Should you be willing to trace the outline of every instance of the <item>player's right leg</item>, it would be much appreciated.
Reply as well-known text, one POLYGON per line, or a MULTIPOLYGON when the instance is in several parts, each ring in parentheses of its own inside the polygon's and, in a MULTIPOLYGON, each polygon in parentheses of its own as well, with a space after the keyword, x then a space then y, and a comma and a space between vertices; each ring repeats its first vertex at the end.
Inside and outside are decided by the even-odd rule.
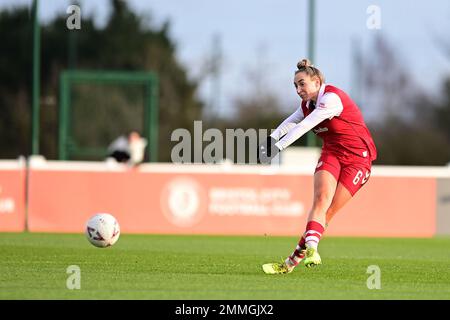
POLYGON ((365 163, 358 163, 356 160, 355 163, 347 164, 343 164, 336 191, 331 204, 326 214, 326 226, 336 213, 363 187, 370 177, 371 167, 370 163, 368 161, 365 163))
POLYGON ((342 183, 338 183, 338 185, 336 189, 336 191, 331 204, 327 211, 326 216, 326 221, 325 226, 327 227, 329 223, 334 216, 352 197, 351 193, 348 190, 342 183))

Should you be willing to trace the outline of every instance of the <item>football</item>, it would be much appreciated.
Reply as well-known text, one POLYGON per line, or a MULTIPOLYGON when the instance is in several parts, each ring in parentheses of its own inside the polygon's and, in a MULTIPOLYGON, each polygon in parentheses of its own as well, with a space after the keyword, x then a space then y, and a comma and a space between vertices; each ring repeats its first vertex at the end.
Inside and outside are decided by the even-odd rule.
POLYGON ((85 232, 87 238, 92 245, 102 248, 109 247, 115 244, 119 238, 120 234, 120 229, 119 224, 115 218, 111 214, 105 213, 98 213, 90 218, 87 222, 85 232))

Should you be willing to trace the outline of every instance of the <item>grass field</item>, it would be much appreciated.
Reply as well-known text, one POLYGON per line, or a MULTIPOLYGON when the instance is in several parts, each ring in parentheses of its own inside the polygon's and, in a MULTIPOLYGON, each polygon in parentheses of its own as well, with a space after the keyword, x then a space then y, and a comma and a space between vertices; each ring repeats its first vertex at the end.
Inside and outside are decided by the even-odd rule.
POLYGON ((95 248, 80 234, 60 234, 0 233, 0 299, 211 299, 216 300, 239 299, 401 299, 450 299, 450 238, 418 239, 330 238, 322 239, 320 247, 323 265, 313 269, 299 267, 291 274, 270 276, 262 273, 261 264, 279 260, 291 252, 296 243, 297 238, 281 237, 163 236, 157 235, 122 235, 115 247, 104 249, 95 248), (69 265, 78 265, 81 271, 81 290, 67 290, 66 283, 69 276, 66 272, 69 265), (367 289, 367 280, 370 276, 366 268, 375 264, 381 269, 381 289, 367 289))

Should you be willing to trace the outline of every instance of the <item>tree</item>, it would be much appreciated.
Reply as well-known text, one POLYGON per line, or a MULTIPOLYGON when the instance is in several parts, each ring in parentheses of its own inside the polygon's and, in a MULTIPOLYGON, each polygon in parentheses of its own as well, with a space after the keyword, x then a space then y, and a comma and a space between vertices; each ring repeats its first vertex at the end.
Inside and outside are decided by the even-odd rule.
MULTIPOLYGON (((377 146, 379 155, 376 164, 404 165, 446 165, 450 160, 450 136, 448 131, 449 99, 440 106, 422 91, 415 83, 399 61, 386 39, 378 37, 374 44, 374 49, 370 51, 377 53, 370 57, 370 62, 365 64, 365 92, 367 92, 363 110, 377 110, 378 117, 373 117, 368 121, 377 146)), ((444 94, 450 97, 450 86, 446 87, 444 94)))
POLYGON ((0 12, 0 33, 2 41, 0 48, 0 154, 2 158, 15 158, 21 154, 26 154, 31 147, 30 138, 30 105, 31 101, 30 97, 31 87, 31 52, 32 34, 31 30, 30 15, 27 9, 22 8, 14 11, 6 11, 0 12))
POLYGON ((449 146, 450 144, 450 87, 450 77, 448 77, 445 82, 443 86, 443 100, 438 103, 436 107, 433 115, 434 115, 433 119, 436 124, 437 128, 442 132, 446 139, 449 146))
MULTIPOLYGON (((159 102, 160 106, 159 161, 166 161, 170 159, 170 146, 167 142, 173 129, 181 127, 191 128, 194 120, 200 118, 203 105, 195 96, 197 83, 188 79, 186 69, 177 61, 175 44, 169 35, 171 23, 167 22, 158 28, 151 26, 151 19, 132 12, 124 0, 111 0, 112 12, 104 28, 100 28, 95 25, 94 18, 82 15, 81 30, 67 30, 66 25, 67 16, 63 13, 41 27, 41 142, 41 153, 48 158, 57 158, 59 74, 70 67, 79 69, 104 70, 152 71, 158 74, 160 82, 159 102)), ((31 55, 31 30, 32 24, 28 8, 17 8, 10 11, 0 13, 0 35, 2 39, 0 50, 0 157, 15 157, 21 154, 26 155, 31 151, 30 137, 31 55)), ((78 121, 84 122, 95 121, 95 111, 78 121)), ((95 136, 96 131, 86 133, 95 136)), ((109 141, 103 141, 105 148, 109 141)), ((136 121, 142 120, 137 116, 136 121)), ((128 106, 123 104, 124 110, 128 106)))

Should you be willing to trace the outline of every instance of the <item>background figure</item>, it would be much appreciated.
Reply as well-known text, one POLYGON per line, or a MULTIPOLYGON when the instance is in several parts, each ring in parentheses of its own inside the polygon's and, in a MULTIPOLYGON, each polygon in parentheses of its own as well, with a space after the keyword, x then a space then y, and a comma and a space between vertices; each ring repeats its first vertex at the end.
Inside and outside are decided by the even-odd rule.
POLYGON ((130 159, 130 155, 127 137, 125 135, 121 135, 110 144, 108 148, 108 157, 115 159, 118 162, 126 162, 130 159))
POLYGON ((132 166, 140 164, 142 161, 143 163, 145 153, 145 149, 147 145, 147 141, 145 138, 141 137, 139 133, 135 131, 134 131, 129 134, 128 140, 130 157, 129 162, 132 166))
POLYGON ((111 143, 108 148, 108 156, 116 160, 117 162, 126 163, 132 166, 138 165, 143 162, 145 153, 145 149, 147 145, 147 141, 145 138, 141 137, 139 133, 133 130, 128 136, 124 135, 120 136, 111 143))

